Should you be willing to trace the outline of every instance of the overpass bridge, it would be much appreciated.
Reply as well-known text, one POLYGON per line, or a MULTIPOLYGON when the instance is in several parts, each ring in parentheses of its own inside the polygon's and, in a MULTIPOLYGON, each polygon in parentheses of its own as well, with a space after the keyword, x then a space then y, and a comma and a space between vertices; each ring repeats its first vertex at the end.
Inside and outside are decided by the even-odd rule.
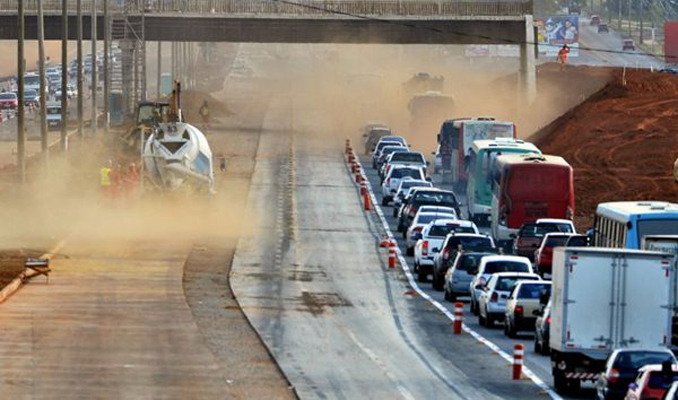
MULTIPOLYGON (((118 0, 110 0, 110 16, 109 26, 112 30, 121 32, 113 40, 129 40, 132 52, 144 54, 140 62, 145 65, 145 52, 143 43, 147 41, 170 42, 249 42, 272 43, 429 44, 515 44, 521 47, 521 75, 527 102, 533 98, 535 91, 535 53, 532 44, 535 38, 532 14, 533 0, 495 1, 403 0, 118 0)), ((0 40, 17 40, 17 0, 0 0, 0 40)), ((61 39, 61 0, 43 0, 46 41, 61 39)), ((105 23, 103 17, 102 0, 98 0, 96 13, 92 13, 92 0, 82 0, 84 40, 90 40, 92 17, 96 15, 97 37, 103 38, 105 23)), ((25 39, 37 39, 37 11, 36 0, 25 0, 25 39)), ((77 40, 76 0, 68 0, 68 40, 77 40)), ((130 60, 140 60, 135 56, 129 56, 130 60)))

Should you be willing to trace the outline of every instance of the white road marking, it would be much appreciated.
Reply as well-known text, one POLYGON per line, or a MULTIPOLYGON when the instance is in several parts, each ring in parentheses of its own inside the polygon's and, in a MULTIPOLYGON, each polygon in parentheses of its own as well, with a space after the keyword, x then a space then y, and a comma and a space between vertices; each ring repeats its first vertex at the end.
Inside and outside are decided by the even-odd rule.
MULTIPOLYGON (((453 312, 448 309, 421 289, 416 282, 407 262, 399 248, 400 247, 396 247, 397 257, 410 285, 420 296, 428 301, 445 315, 449 320, 454 321, 454 317, 453 312)), ((394 236, 372 189, 371 183, 364 174, 364 170, 359 160, 355 161, 360 165, 373 207, 379 217, 383 227, 389 238, 395 240, 394 236)), ((506 353, 500 347, 469 327, 464 323, 462 323, 462 329, 473 337, 496 353, 512 365, 513 362, 513 356, 506 353)), ((562 400, 562 397, 559 395, 549 386, 527 367, 523 365, 522 373, 554 400, 562 400)))

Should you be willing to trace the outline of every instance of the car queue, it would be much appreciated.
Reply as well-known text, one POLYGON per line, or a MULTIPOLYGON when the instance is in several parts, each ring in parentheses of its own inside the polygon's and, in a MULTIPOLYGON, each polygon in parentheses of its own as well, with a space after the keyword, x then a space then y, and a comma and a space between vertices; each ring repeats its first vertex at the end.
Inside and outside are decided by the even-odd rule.
MULTIPOLYGON (((513 338, 520 331, 534 331, 534 350, 536 354, 549 355, 552 317, 551 283, 554 248, 565 247, 576 249, 599 245, 614 234, 622 236, 622 228, 597 218, 593 229, 585 235, 577 234, 572 221, 575 202, 572 167, 561 157, 542 154, 534 145, 521 140, 499 137, 475 141, 469 144, 469 156, 464 159, 467 181, 464 189, 455 181, 455 191, 436 187, 427 173, 429 165, 426 161, 418 161, 416 168, 420 168, 425 178, 402 176, 397 185, 392 185, 382 178, 382 206, 393 205, 392 215, 397 218, 397 230, 403 234, 408 255, 413 256, 414 272, 419 282, 427 282, 430 275, 433 290, 442 290, 446 301, 470 300, 471 310, 478 318, 479 324, 488 327, 501 323, 506 337, 513 338), (455 212, 432 212, 431 208, 447 207, 455 212), (611 229, 614 225, 615 230, 607 235, 601 234, 601 228, 611 229)), ((633 393, 646 393, 652 379, 641 380, 643 368, 665 359, 647 357, 647 363, 638 362, 632 365, 631 382, 615 378, 619 370, 602 370, 596 373, 566 373, 558 370, 564 365, 563 358, 553 365, 555 389, 561 392, 577 390, 580 383, 588 380, 595 383, 597 398, 651 398, 633 393)), ((411 149, 404 138, 395 136, 390 128, 380 125, 381 131, 390 133, 374 140, 373 167, 390 172, 412 166, 391 164, 388 157, 413 158, 421 154, 411 149), (382 158, 379 152, 388 146, 403 148, 382 158)), ((651 353, 661 347, 666 354, 666 345, 647 349, 630 346, 605 353, 605 361, 633 351, 651 353)), ((671 384, 678 376, 669 367, 657 369, 664 377, 662 393, 669 392, 671 384)), ((648 234, 677 233, 668 229, 653 228, 648 234)), ((626 248, 623 239, 618 246, 607 243, 608 247, 626 248)), ((678 226, 678 205, 672 222, 678 226)), ((370 141, 370 129, 365 129, 366 144, 370 141)), ((677 365, 674 358, 669 361, 677 365)))

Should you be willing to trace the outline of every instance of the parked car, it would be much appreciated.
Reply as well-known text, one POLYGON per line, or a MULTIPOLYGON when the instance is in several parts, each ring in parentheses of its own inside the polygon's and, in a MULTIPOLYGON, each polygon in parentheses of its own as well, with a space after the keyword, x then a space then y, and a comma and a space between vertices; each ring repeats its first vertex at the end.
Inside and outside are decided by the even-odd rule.
POLYGON ((404 179, 413 179, 419 181, 425 181, 425 173, 421 167, 401 165, 398 165, 391 169, 390 169, 384 180, 382 187, 382 205, 385 206, 391 202, 397 193, 397 190, 400 185, 400 182, 404 179))
POLYGON ((512 338, 520 331, 534 331, 538 312, 542 309, 541 299, 546 296, 550 296, 551 283, 542 281, 541 282, 525 281, 519 283, 514 287, 509 295, 506 305, 505 322, 505 335, 512 338))
POLYGON ((442 290, 444 283, 444 277, 447 271, 455 260, 457 253, 464 251, 468 251, 496 253, 497 249, 495 242, 490 236, 482 234, 460 233, 449 233, 446 237, 441 248, 441 252, 435 255, 433 269, 434 278, 433 287, 437 290, 442 290))
POLYGON ((493 327, 495 321, 503 321, 506 311, 506 305, 508 296, 514 285, 523 280, 533 280, 538 281, 542 279, 536 274, 530 273, 500 272, 492 275, 489 279, 486 284, 482 286, 478 298, 478 323, 489 328, 493 327))
POLYGON ((534 349, 535 353, 546 355, 548 354, 550 349, 549 346, 550 329, 551 319, 551 304, 550 299, 543 298, 545 299, 540 299, 540 303, 542 303, 542 308, 538 313, 534 313, 538 316, 535 322, 534 349))
POLYGON ((484 252, 464 251, 458 253, 452 265, 446 272, 444 280, 444 296, 446 300, 452 302, 456 301, 458 296, 470 296, 470 284, 478 270, 482 257, 488 256, 497 254, 492 252, 484 252))
POLYGON ((590 24, 593 26, 597 26, 600 24, 601 20, 599 15, 593 14, 590 18, 590 24))
POLYGON ((640 368, 636 377, 635 381, 628 386, 628 390, 625 397, 626 400, 640 400, 661 399, 668 392, 669 388, 674 382, 678 381, 678 365, 667 362, 660 364, 647 365, 640 368))
POLYGON ((510 272, 533 273, 533 269, 531 263, 527 258, 519 256, 501 255, 483 257, 477 273, 469 286, 471 294, 471 311, 477 314, 478 308, 478 298, 483 288, 491 276, 496 273, 503 272, 510 272))
POLYGON ((545 234, 554 232, 575 233, 574 226, 571 221, 562 219, 540 219, 532 223, 525 223, 520 229, 513 241, 513 250, 514 254, 526 257, 533 261, 535 251, 539 248, 545 234))
POLYGON ((416 243, 422 236, 422 231, 425 226, 434 221, 439 219, 456 220, 456 214, 441 212, 422 212, 418 212, 409 228, 403 235, 406 241, 407 255, 411 256, 414 255, 414 247, 416 243))
POLYGON ((478 233, 478 229, 472 222, 453 219, 438 219, 429 223, 421 232, 414 248, 414 269, 416 273, 423 267, 428 271, 432 271, 435 255, 439 253, 448 234, 453 233, 478 233))
POLYGON ((596 385, 597 398, 601 400, 623 399, 628 391, 629 385, 634 382, 639 370, 646 365, 652 365, 661 364, 667 362, 678 365, 678 361, 670 350, 658 349, 617 349, 607 359, 604 372, 599 375, 596 385))
POLYGON ((543 276, 552 272, 553 249, 556 247, 564 247, 571 235, 570 233, 547 233, 544 237, 540 246, 535 252, 534 259, 536 272, 543 276))
POLYGON ((4 93, 0 93, 0 109, 17 109, 18 107, 18 98, 16 94, 15 93, 3 92, 4 93))
POLYGON ((409 192, 411 188, 419 187, 428 188, 433 187, 432 183, 424 180, 420 180, 410 179, 403 178, 398 186, 396 193, 393 198, 393 217, 397 217, 399 209, 402 206, 403 200, 409 192))
POLYGON ((628 51, 635 51, 635 45, 633 40, 631 39, 625 39, 623 40, 622 51, 630 50, 628 51))
POLYGON ((379 123, 373 123, 365 125, 361 129, 365 147, 365 154, 371 154, 375 147, 378 142, 382 137, 391 135, 391 130, 386 125, 379 123))
POLYGON ((605 23, 600 23, 598 26, 598 33, 609 33, 609 28, 607 24, 605 23))

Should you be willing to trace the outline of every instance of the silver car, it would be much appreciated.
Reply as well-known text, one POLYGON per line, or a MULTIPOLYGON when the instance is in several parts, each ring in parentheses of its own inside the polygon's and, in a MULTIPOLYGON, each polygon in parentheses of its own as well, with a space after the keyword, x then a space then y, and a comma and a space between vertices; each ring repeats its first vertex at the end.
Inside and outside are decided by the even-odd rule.
POLYGON ((452 267, 445 273, 444 294, 445 300, 452 302, 456 301, 458 296, 471 296, 470 286, 471 282, 478 271, 482 257, 487 256, 494 255, 494 253, 484 252, 458 252, 452 267))

